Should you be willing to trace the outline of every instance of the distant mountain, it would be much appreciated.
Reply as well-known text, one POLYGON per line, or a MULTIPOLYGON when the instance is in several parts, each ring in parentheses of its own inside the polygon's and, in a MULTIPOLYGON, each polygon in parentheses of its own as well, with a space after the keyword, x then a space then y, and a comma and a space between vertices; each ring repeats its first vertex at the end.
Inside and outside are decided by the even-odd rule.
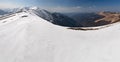
POLYGON ((3 15, 9 13, 5 11, 0 9, 0 15, 3 15))
MULTIPOLYGON (((92 13, 78 13, 74 14, 76 13, 69 14, 65 14, 68 16, 74 19, 78 24, 79 25, 82 25, 84 27, 88 27, 101 26, 114 23, 116 22, 120 22, 120 13, 116 12, 112 12, 106 11, 108 12, 104 11, 106 12, 92 13)), ((80 27, 81 26, 79 26, 79 27, 80 27)))
POLYGON ((72 27, 78 27, 77 22, 73 19, 65 15, 58 13, 52 13, 53 19, 54 22, 52 23, 59 25, 72 27))
POLYGON ((101 12, 98 14, 105 17, 100 19, 99 19, 95 21, 95 24, 98 25, 102 25, 111 24, 116 22, 120 22, 120 13, 114 12, 101 12))
MULTIPOLYGON (((37 7, 24 7, 22 8, 16 8, 11 11, 13 13, 27 12, 35 14, 44 19, 54 24, 62 26, 71 27, 92 27, 105 25, 113 23, 120 21, 120 13, 112 12, 106 12, 92 13, 73 13, 65 14, 53 12, 50 12, 44 9, 41 9, 37 7)), ((0 13, 2 14, 4 14, 7 13, 1 10, 0 13)))
POLYGON ((32 11, 32 12, 46 20, 47 20, 52 23, 57 25, 71 27, 78 27, 77 24, 77 22, 73 19, 60 13, 52 13, 46 10, 35 7, 33 8, 31 8, 30 11, 32 11))
POLYGON ((104 17, 105 16, 102 16, 97 13, 73 13, 69 14, 65 14, 68 16, 72 18, 77 22, 78 26, 82 26, 81 25, 84 27, 95 26, 94 23, 95 21, 104 17))

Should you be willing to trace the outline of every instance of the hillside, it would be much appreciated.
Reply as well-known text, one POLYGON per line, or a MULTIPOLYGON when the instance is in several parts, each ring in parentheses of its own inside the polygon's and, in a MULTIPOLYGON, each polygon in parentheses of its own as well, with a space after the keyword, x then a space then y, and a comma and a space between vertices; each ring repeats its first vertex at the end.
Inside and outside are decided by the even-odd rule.
POLYGON ((21 13, 16 13, 15 16, 2 20, 0 20, 0 62, 120 62, 119 55, 120 57, 120 49, 119 51, 120 44, 119 39, 120 41, 120 33, 119 35, 120 24, 118 23, 112 25, 103 29, 97 30, 91 30, 85 31, 79 30, 79 31, 68 29, 66 28, 68 27, 63 27, 56 25, 53 24, 42 18, 41 18, 35 14, 30 12, 19 12, 21 13))
POLYGON ((96 25, 102 25, 111 24, 116 22, 120 22, 120 13, 110 12, 101 12, 98 14, 105 17, 100 19, 99 19, 95 21, 96 25))
MULTIPOLYGON (((70 15, 70 14, 66 16, 72 17, 70 18, 74 19, 77 23, 77 25, 80 27, 77 28, 76 26, 75 29, 79 30, 81 27, 94 27, 101 26, 108 25, 119 22, 120 20, 120 13, 114 12, 99 12, 97 13, 82 13, 74 14, 70 15)), ((74 27, 72 28, 74 29, 74 27)))

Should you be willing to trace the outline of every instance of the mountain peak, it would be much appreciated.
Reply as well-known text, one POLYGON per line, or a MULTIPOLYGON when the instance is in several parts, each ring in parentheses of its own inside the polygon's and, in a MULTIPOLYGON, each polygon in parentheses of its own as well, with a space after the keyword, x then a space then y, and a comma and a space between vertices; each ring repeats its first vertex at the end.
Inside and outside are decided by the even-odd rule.
POLYGON ((35 6, 34 7, 30 7, 30 9, 37 10, 39 8, 35 6))

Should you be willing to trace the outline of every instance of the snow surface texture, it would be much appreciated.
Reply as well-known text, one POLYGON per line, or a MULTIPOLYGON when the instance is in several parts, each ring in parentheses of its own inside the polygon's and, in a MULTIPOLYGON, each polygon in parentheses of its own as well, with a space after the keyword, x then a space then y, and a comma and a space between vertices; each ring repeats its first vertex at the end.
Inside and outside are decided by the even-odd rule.
POLYGON ((55 25, 52 24, 34 14, 22 12, 20 13, 18 13, 14 16, 0 21, 0 62, 120 62, 120 37, 120 24, 116 24, 112 26, 103 29, 97 30, 85 31, 65 29, 67 28, 55 25))

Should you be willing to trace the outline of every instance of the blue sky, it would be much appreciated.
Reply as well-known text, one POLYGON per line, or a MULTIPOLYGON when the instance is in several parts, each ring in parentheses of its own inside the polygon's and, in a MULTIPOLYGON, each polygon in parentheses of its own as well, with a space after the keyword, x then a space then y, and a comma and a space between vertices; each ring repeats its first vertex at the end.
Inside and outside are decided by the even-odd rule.
POLYGON ((120 7, 119 9, 120 5, 120 0, 0 0, 0 8, 13 8, 17 7, 32 6, 38 6, 42 8, 48 9, 52 11, 56 11, 61 12, 59 11, 64 12, 81 12, 96 11, 120 11, 120 7))

